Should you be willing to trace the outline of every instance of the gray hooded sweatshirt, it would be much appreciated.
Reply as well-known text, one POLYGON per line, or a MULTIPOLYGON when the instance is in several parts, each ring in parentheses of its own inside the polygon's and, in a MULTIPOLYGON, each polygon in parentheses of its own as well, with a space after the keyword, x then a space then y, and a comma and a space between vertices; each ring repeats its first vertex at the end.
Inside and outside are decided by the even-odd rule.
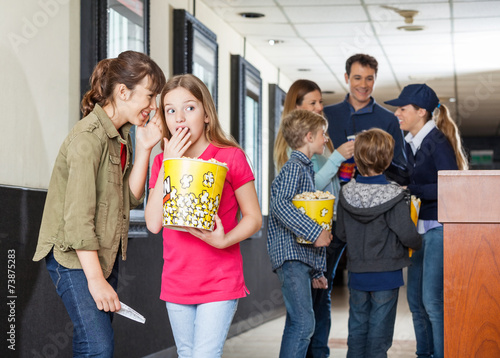
POLYGON ((337 214, 336 233, 339 238, 347 243, 347 269, 352 272, 360 273, 367 272, 381 272, 398 270, 410 264, 408 248, 416 250, 420 249, 422 245, 422 238, 417 232, 416 227, 410 216, 409 193, 396 184, 370 184, 358 183, 354 179, 341 189, 337 214))

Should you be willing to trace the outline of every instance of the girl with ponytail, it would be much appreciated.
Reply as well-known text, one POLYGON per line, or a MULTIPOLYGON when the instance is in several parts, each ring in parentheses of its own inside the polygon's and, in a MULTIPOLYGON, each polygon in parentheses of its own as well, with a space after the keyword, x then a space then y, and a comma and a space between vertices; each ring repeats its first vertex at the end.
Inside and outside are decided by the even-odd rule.
POLYGON ((408 163, 409 182, 407 187, 411 194, 421 199, 421 205, 417 227, 418 232, 423 235, 423 245, 421 250, 414 252, 411 258, 412 265, 408 268, 408 280, 407 297, 413 320, 416 337, 416 356, 442 358, 444 354, 443 281, 443 227, 437 220, 437 183, 439 170, 468 170, 468 165, 457 126, 451 118, 448 110, 439 100, 435 92, 425 84, 414 84, 405 87, 398 98, 384 103, 398 107, 395 113, 399 120, 401 129, 408 132, 405 138, 408 163))
POLYGON ((166 81, 160 67, 145 54, 133 51, 125 51, 116 58, 103 60, 97 64, 91 77, 89 90, 84 96, 81 103, 83 118, 73 128, 61 146, 53 171, 48 190, 34 261, 38 261, 44 258, 50 275, 74 325, 73 334, 73 356, 112 357, 114 349, 112 322, 112 312, 120 311, 121 305, 116 291, 118 274, 118 256, 126 259, 130 210, 142 203, 151 149, 162 139, 162 125, 158 114, 149 121, 151 112, 157 110, 156 99, 166 81), (137 126, 133 166, 130 129, 133 125, 137 126))

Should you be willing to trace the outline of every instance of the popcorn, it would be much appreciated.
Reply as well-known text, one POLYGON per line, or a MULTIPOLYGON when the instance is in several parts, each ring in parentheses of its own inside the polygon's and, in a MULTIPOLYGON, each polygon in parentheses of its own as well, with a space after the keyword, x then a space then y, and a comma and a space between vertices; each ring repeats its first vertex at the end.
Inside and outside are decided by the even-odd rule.
POLYGON ((184 156, 182 156, 181 159, 187 159, 203 161, 217 164, 227 166, 227 163, 223 162, 221 162, 213 158, 207 159, 209 160, 204 160, 199 158, 195 158, 184 156))
POLYGON ((331 199, 335 199, 335 196, 327 191, 323 192, 318 190, 314 192, 304 192, 300 194, 295 195, 293 199, 291 200, 320 200, 331 199))
POLYGON ((189 188, 191 183, 193 180, 193 176, 191 175, 184 175, 181 179, 182 188, 185 189, 189 188))

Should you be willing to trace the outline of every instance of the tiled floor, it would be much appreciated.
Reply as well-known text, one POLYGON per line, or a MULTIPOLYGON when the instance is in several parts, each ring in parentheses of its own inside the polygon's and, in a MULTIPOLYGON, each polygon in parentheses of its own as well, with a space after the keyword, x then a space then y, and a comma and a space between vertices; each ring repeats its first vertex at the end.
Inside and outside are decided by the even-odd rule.
MULTIPOLYGON (((229 339, 226 343, 224 350, 223 358, 278 358, 282 332, 283 332, 285 317, 282 316, 233 338, 229 339)), ((348 312, 348 291, 346 287, 334 286, 332 296, 332 324, 329 343, 332 358, 345 357, 347 350, 346 343, 348 328, 347 330, 348 312)), ((393 345, 388 353, 388 358, 402 358, 415 357, 415 339, 411 317, 406 298, 406 286, 401 288, 398 303, 398 309, 396 321, 393 345)))

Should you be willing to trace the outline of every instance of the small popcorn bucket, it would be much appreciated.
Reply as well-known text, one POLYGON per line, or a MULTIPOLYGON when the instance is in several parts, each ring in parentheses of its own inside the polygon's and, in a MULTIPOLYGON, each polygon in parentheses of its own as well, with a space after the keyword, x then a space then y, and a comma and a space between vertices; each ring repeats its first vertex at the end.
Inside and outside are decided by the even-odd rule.
POLYGON ((411 195, 411 208, 410 212, 411 218, 415 225, 417 225, 418 221, 419 211, 420 210, 421 200, 414 195, 411 195))
MULTIPOLYGON (((411 218, 414 224, 417 225, 418 221, 418 217, 421 203, 421 200, 414 195, 411 195, 410 212, 411 218)), ((412 257, 413 253, 413 249, 409 248, 409 257, 412 257)))
MULTIPOLYGON (((335 199, 312 199, 310 200, 292 200, 292 203, 303 213, 309 217, 315 222, 321 226, 324 230, 331 231, 332 227, 333 216, 334 206, 335 199)), ((312 244, 312 242, 306 240, 298 236, 297 242, 303 244, 312 244)))
POLYGON ((163 160, 165 175, 163 185, 163 226, 176 230, 185 231, 185 226, 213 231, 215 223, 215 219, 219 206, 226 175, 228 168, 221 163, 188 158, 173 158, 163 160))

